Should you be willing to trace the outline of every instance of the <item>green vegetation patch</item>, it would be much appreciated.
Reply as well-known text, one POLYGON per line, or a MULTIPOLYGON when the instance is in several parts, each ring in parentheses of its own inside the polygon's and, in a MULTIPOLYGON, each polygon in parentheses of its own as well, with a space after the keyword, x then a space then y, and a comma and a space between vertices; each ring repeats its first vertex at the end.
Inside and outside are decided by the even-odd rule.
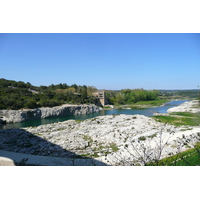
POLYGON ((153 117, 156 121, 164 123, 168 123, 176 126, 187 125, 194 126, 198 126, 200 122, 200 118, 194 118, 184 117, 176 116, 178 117, 172 116, 153 116, 153 117))
POLYGON ((157 165, 162 166, 193 166, 200 165, 200 143, 197 143, 195 147, 196 148, 190 149, 185 151, 169 157, 163 159, 157 162, 153 163, 149 163, 146 165, 151 166, 157 165))
POLYGON ((147 140, 146 139, 146 137, 144 136, 142 136, 138 138, 138 140, 143 141, 147 140))
POLYGON ((104 105, 103 109, 107 110, 112 108, 109 106, 105 106, 104 105))
POLYGON ((160 92, 156 90, 149 91, 142 89, 132 89, 134 90, 128 89, 123 89, 123 90, 115 92, 111 91, 106 91, 106 95, 108 100, 110 103, 110 104, 119 105, 133 104, 140 101, 150 101, 158 99, 160 92))
POLYGON ((112 148, 113 152, 117 152, 119 149, 115 143, 111 143, 109 147, 112 148))
POLYGON ((93 140, 90 136, 86 135, 84 135, 83 138, 84 140, 88 141, 89 145, 91 145, 89 144, 93 142, 93 140))
POLYGON ((115 106, 115 109, 124 109, 128 108, 135 109, 144 109, 149 107, 160 106, 170 101, 168 100, 164 100, 160 99, 158 100, 153 100, 139 101, 135 103, 130 103, 126 105, 121 105, 115 106))
POLYGON ((74 121, 76 121, 76 123, 80 123, 84 120, 78 119, 74 121))
POLYGON ((143 105, 156 106, 160 106, 165 103, 170 102, 168 100, 164 100, 159 99, 159 100, 145 101, 140 101, 134 104, 135 105, 143 105))
POLYGON ((196 113, 184 112, 173 112, 175 113, 170 113, 170 115, 176 115, 186 117, 200 117, 200 113, 196 113))
POLYGON ((116 144, 117 143, 111 142, 113 143, 108 144, 110 145, 104 146, 101 144, 98 148, 97 150, 97 148, 94 150, 98 151, 102 151, 102 152, 107 150, 105 149, 111 148, 113 152, 117 152, 119 149, 116 144))
MULTIPOLYGON (((107 146, 103 146, 103 143, 100 143, 99 146, 98 146, 94 148, 92 153, 90 154, 82 154, 81 157, 97 158, 98 157, 101 155, 104 155, 105 156, 109 154, 110 153, 111 153, 110 147, 112 150, 112 152, 117 152, 119 149, 116 144, 116 143, 113 142, 113 143, 108 144, 107 146)), ((86 136, 88 137, 85 137, 86 140, 90 140, 90 137, 86 136)))
POLYGON ((155 134, 153 134, 146 137, 150 138, 153 138, 157 136, 156 132, 155 134))

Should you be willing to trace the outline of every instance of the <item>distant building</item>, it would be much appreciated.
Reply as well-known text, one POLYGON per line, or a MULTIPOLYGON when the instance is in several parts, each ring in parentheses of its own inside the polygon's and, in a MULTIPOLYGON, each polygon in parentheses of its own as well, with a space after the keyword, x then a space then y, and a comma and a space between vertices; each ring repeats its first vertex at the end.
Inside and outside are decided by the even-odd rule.
POLYGON ((101 90, 98 91, 91 94, 93 95, 93 96, 99 99, 99 103, 101 106, 105 106, 106 102, 106 95, 105 91, 101 90))

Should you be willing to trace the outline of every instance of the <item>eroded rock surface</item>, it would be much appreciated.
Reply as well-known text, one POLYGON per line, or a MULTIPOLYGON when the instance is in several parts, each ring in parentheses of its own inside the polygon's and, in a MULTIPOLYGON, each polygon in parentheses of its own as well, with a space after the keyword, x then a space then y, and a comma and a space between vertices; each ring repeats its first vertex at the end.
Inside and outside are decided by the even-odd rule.
POLYGON ((45 125, 20 129, 16 129, 0 130, 0 148, 3 150, 36 155, 53 156, 57 157, 74 158, 86 157, 95 159, 109 165, 133 165, 140 152, 142 156, 143 146, 147 150, 151 151, 152 148, 155 155, 155 148, 161 148, 161 143, 164 144, 161 158, 162 156, 163 158, 175 150, 178 144, 176 139, 180 138, 185 140, 186 145, 182 147, 182 150, 187 149, 187 141, 192 134, 200 134, 200 127, 177 127, 157 122, 153 119, 142 115, 121 115, 114 115, 100 116, 82 121, 71 120, 45 125))

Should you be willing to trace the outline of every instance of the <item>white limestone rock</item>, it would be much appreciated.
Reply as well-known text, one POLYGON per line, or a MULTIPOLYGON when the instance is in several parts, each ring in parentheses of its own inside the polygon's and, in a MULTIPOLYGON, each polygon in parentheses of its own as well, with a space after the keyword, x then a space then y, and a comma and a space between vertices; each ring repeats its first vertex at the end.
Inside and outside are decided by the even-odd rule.
POLYGON ((65 104, 61 106, 51 107, 53 108, 48 107, 44 107, 35 109, 31 109, 11 110, 1 110, 0 113, 3 121, 6 121, 6 123, 12 123, 26 121, 31 120, 48 118, 55 117, 59 117, 73 115, 89 114, 90 113, 98 112, 102 109, 97 106, 93 104, 89 105, 73 105, 65 104))

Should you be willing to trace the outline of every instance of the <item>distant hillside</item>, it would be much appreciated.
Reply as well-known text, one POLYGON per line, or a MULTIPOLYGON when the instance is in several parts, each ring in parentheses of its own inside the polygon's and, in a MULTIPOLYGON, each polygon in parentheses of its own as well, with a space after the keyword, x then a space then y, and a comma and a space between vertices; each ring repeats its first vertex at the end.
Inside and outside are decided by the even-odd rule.
POLYGON ((186 98, 198 98, 199 96, 199 91, 200 93, 199 89, 190 89, 186 90, 159 90, 161 94, 167 97, 171 97, 169 96, 176 98, 176 97, 179 98, 177 97, 186 98))

